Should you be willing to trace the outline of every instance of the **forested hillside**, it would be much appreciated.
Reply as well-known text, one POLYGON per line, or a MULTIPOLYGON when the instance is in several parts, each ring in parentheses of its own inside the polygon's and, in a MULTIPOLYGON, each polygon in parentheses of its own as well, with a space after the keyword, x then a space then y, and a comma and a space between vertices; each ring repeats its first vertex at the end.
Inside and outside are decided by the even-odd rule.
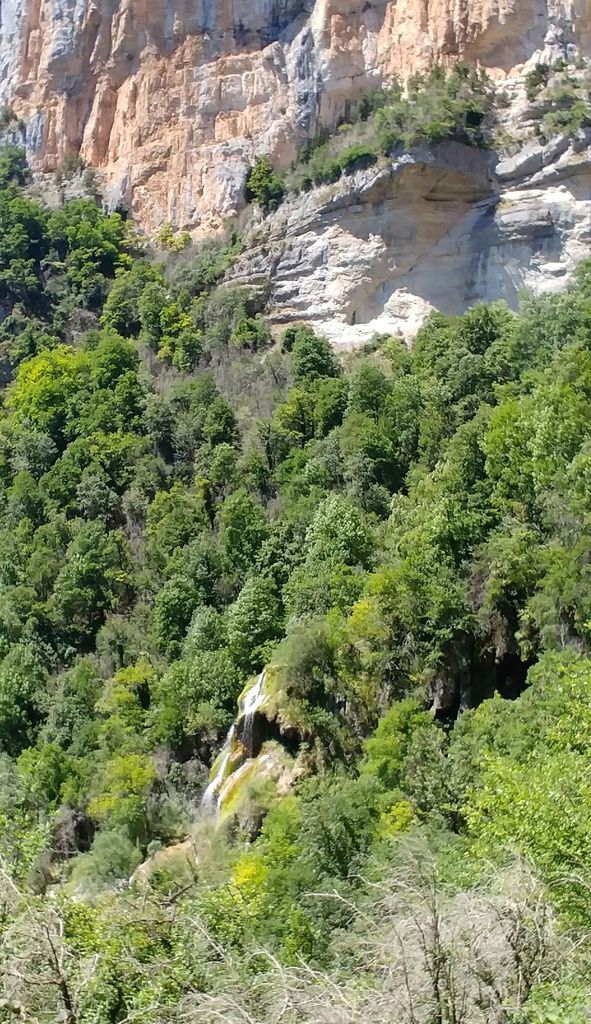
POLYGON ((409 351, 393 337, 337 359, 327 342, 302 325, 273 340, 258 298, 222 283, 241 246, 236 234, 176 252, 148 253, 123 213, 104 214, 92 197, 49 210, 31 196, 22 153, 6 148, 0 159, 0 270, 2 402, 0 420, 0 1021, 33 1024, 215 1024, 581 1024, 591 1019, 591 661, 591 267, 584 265, 567 294, 525 301, 518 316, 502 305, 480 306, 458 319, 433 314, 409 351), (218 816, 201 809, 203 792, 244 690, 266 665, 270 693, 247 754, 265 754, 281 769, 273 776, 247 776, 218 816))

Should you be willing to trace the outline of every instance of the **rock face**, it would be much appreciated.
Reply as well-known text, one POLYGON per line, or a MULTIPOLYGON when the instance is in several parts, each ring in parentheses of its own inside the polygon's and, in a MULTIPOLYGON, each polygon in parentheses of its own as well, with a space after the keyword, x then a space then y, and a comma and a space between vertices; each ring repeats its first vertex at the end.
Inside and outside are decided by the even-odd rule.
POLYGON ((87 163, 102 170, 113 200, 125 197, 148 230, 167 222, 199 231, 216 227, 240 207, 246 168, 256 153, 269 152, 279 164, 289 164, 302 140, 321 123, 331 124, 351 100, 389 76, 424 68, 435 61, 475 60, 501 77, 543 52, 564 53, 574 46, 587 50, 591 36, 590 0, 137 0, 2 0, 0 7, 0 100, 10 103, 27 124, 27 143, 35 167, 53 171, 67 152, 79 152, 87 163))
MULTIPOLYGON (((0 101, 10 105, 25 123, 28 154, 35 170, 53 172, 66 154, 74 152, 100 171, 109 202, 125 201, 149 233, 166 222, 199 235, 218 228, 243 207, 246 171, 256 155, 269 152, 277 166, 288 166, 302 142, 322 125, 330 126, 370 87, 441 61, 450 65, 459 59, 476 62, 502 80, 519 107, 524 66, 591 51, 591 0, 0 0, 0 101)), ((378 329, 411 334, 432 305, 455 313, 477 299, 503 297, 513 302, 520 286, 553 286, 561 284, 588 244, 591 179, 586 139, 530 151, 495 167, 482 156, 454 146, 402 156, 388 166, 292 202, 253 235, 236 279, 271 275, 275 320, 312 319, 341 342, 358 342, 378 329)))
POLYGON ((376 334, 397 334, 410 339, 432 308, 457 315, 476 302, 503 299, 514 308, 524 288, 536 292, 561 289, 591 246, 591 135, 588 131, 572 142, 563 137, 545 146, 529 143, 516 157, 497 162, 494 155, 452 142, 404 154, 379 170, 361 171, 352 177, 291 200, 247 236, 247 250, 232 271, 235 284, 271 283, 270 304, 275 323, 310 322, 337 345, 353 345, 369 340, 376 334))

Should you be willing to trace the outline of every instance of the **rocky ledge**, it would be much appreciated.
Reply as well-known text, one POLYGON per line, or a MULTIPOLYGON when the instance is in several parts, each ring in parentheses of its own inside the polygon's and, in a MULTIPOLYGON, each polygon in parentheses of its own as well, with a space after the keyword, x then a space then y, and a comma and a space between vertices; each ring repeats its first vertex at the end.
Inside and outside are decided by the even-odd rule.
POLYGON ((560 137, 547 144, 529 143, 510 159, 453 142, 396 155, 386 166, 360 171, 348 178, 291 199, 273 215, 255 225, 246 236, 244 253, 232 271, 231 282, 268 289, 272 320, 277 326, 304 319, 342 346, 361 344, 377 334, 396 334, 411 338, 432 308, 456 315, 477 302, 503 299, 514 308, 524 288, 536 292, 562 289, 578 263, 588 255, 591 238, 591 132, 587 130, 574 139, 560 137))

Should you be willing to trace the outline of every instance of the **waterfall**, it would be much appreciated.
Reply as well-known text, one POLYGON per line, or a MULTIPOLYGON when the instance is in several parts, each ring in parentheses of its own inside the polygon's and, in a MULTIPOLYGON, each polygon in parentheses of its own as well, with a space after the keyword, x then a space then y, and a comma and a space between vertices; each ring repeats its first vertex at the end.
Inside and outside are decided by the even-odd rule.
POLYGON ((233 725, 227 735, 224 746, 213 767, 212 773, 215 768, 215 772, 203 795, 201 804, 204 809, 209 811, 213 811, 217 808, 218 802, 218 794, 222 787, 225 778, 225 774, 228 763, 233 751, 233 745, 235 733, 235 726, 233 725))
POLYGON ((237 721, 229 730, 223 747, 212 768, 209 784, 202 797, 202 808, 210 812, 218 812, 223 794, 227 782, 240 774, 249 763, 243 764, 233 772, 227 774, 228 765, 233 754, 237 753, 236 742, 237 724, 242 722, 241 735, 241 744, 244 748, 249 759, 253 757, 253 736, 255 715, 265 699, 265 688, 266 670, 262 670, 255 683, 244 691, 239 700, 237 721))
POLYGON ((242 742, 246 750, 249 757, 253 757, 253 730, 255 714, 264 700, 264 689, 267 670, 263 669, 258 678, 254 687, 246 691, 239 704, 239 720, 243 719, 242 736, 242 742))

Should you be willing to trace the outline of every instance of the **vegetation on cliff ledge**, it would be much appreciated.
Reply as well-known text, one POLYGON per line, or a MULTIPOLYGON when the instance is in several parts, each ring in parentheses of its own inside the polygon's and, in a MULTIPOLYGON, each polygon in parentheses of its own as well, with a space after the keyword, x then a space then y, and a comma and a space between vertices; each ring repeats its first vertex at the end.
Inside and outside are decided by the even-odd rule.
POLYGON ((573 136, 591 125, 590 89, 591 77, 585 58, 573 62, 559 60, 552 65, 536 64, 525 76, 525 95, 530 105, 528 118, 521 116, 527 127, 517 130, 517 137, 499 127, 499 112, 509 101, 484 71, 462 63, 447 71, 438 64, 425 74, 415 73, 404 84, 400 82, 366 93, 353 108, 344 113, 333 132, 323 128, 303 145, 297 160, 284 177, 275 171, 268 156, 259 156, 246 179, 246 200, 257 204, 266 212, 273 212, 290 193, 307 192, 319 186, 336 182, 345 176, 384 163, 414 147, 453 140, 469 146, 502 150, 517 147, 534 138, 544 143, 559 135, 573 136))
POLYGON ((255 202, 266 211, 275 210, 289 192, 308 191, 316 186, 337 181, 341 177, 375 165, 398 149, 404 150, 422 143, 430 144, 447 139, 455 139, 469 145, 488 146, 492 140, 492 134, 495 94, 492 82, 485 73, 460 64, 448 73, 438 65, 428 73, 412 75, 404 87, 401 83, 372 91, 363 96, 354 110, 341 120, 335 132, 322 131, 303 146, 298 159, 285 179, 275 172, 268 157, 260 156, 247 177, 246 202, 255 202))

